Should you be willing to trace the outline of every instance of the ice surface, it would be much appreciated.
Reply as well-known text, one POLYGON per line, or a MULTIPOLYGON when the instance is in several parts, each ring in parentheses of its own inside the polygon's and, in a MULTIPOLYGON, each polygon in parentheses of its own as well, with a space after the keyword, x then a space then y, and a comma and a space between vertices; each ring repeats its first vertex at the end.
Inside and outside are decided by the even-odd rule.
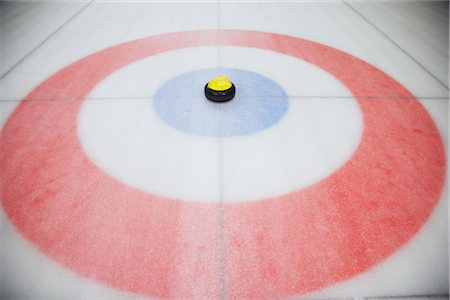
POLYGON ((5 1, 1 3, 1 37, 2 49, 0 61, 1 70, 0 75, 2 77, 33 52, 61 29, 73 18, 80 13, 87 4, 82 2, 62 3, 34 2, 25 1, 18 2, 5 1))
POLYGON ((411 5, 406 2, 392 2, 387 5, 370 3, 358 2, 350 3, 350 5, 376 26, 386 37, 391 39, 408 54, 432 74, 444 85, 448 85, 448 48, 449 38, 448 13, 449 11, 448 2, 444 1, 434 1, 429 3, 419 2, 415 5, 411 5))
MULTIPOLYGON (((226 240, 229 233, 242 223, 224 224, 232 213, 224 214, 223 205, 252 204, 258 199, 281 196, 319 182, 344 165, 358 147, 364 128, 361 111, 349 89, 333 76, 314 65, 276 52, 252 48, 228 46, 204 46, 176 50, 148 57, 122 68, 99 83, 89 94, 77 118, 77 133, 87 157, 109 176, 137 190, 181 200, 178 217, 165 228, 138 228, 139 233, 176 232, 176 244, 165 245, 159 240, 153 241, 162 247, 148 252, 167 249, 167 254, 161 254, 161 261, 173 260, 165 266, 177 271, 167 285, 180 299, 183 290, 187 298, 230 298, 240 292, 264 293, 268 298, 278 286, 264 286, 264 290, 252 291, 252 278, 276 276, 269 263, 280 264, 280 253, 257 252, 266 240, 274 237, 240 228, 247 238, 226 240), (228 138, 207 138, 187 134, 170 127, 158 118, 150 105, 155 92, 161 84, 180 74, 199 69, 217 67, 239 68, 261 74, 277 82, 289 95, 289 110, 281 120, 270 128, 248 136, 228 138), (228 274, 228 254, 238 255, 240 247, 254 249, 247 261, 261 260, 262 264, 244 267, 254 272, 241 277, 241 287, 227 290, 227 280, 241 274, 239 266, 234 266, 235 274, 228 274), (193 213, 192 206, 210 203, 220 205, 218 210, 211 209, 212 213, 193 213), (209 280, 211 267, 221 275, 209 280), (211 256, 211 266, 204 266, 205 259, 211 256)), ((238 29, 280 33, 317 42, 351 54, 375 66, 405 86, 423 105, 435 122, 447 151, 448 138, 448 3, 444 1, 420 2, 285 2, 281 3, 261 2, 61 2, 22 1, 1 3, 1 37, 0 126, 3 127, 21 100, 45 79, 70 63, 100 50, 138 38, 178 31, 204 29, 238 29)), ((448 299, 448 188, 446 184, 434 211, 418 232, 392 255, 372 268, 346 280, 302 295, 290 294, 295 299, 448 299)), ((2 299, 146 299, 152 295, 127 291, 94 279, 98 274, 76 272, 54 260, 22 233, 4 208, 1 213, 1 244, 0 286, 2 299)), ((35 226, 48 225, 40 231, 62 231, 61 241, 48 241, 47 245, 56 253, 75 240, 83 241, 83 236, 66 236, 67 227, 41 219, 35 226)), ((270 231, 288 234, 283 218, 288 212, 281 210, 270 231)), ((23 146, 4 156, 9 162, 28 151, 47 151, 23 146)), ((111 203, 110 210, 105 209, 86 220, 94 222, 103 216, 113 218, 116 203, 111 203)), ((381 100, 373 94, 358 95, 376 101, 400 101, 394 92, 381 100)), ((119 244, 134 234, 134 228, 119 227, 127 233, 113 238, 119 244)), ((257 209, 250 219, 263 222, 267 211, 257 209)), ((45 110, 38 120, 26 120, 22 129, 31 122, 49 121, 45 110)), ((127 247, 137 250, 146 241, 132 241, 127 247)), ((311 279, 327 275, 327 265, 321 265, 322 274, 312 274, 311 279)), ((75 207, 71 225, 84 227, 77 218, 75 207)), ((52 99, 64 107, 71 107, 66 99, 52 99)), ((20 192, 22 187, 5 187, 2 181, 2 199, 6 188, 20 192)), ((120 225, 123 220, 108 219, 105 224, 120 225)), ((68 202, 88 195, 66 195, 68 202)), ((118 282, 129 277, 131 273, 117 275, 118 282)), ((326 255, 337 255, 337 249, 330 248, 326 255)), ((72 264, 82 264, 74 253, 72 264)), ((30 100, 35 103, 50 101, 40 98, 30 100)), ((45 190, 46 186, 35 186, 36 191, 45 190)), ((144 267, 140 272, 152 279, 144 267)), ((336 235, 342 234, 340 226, 336 226, 336 235)), ((1 169, 3 179, 10 175, 1 169)), ((280 48, 291 46, 280 43, 280 48)))

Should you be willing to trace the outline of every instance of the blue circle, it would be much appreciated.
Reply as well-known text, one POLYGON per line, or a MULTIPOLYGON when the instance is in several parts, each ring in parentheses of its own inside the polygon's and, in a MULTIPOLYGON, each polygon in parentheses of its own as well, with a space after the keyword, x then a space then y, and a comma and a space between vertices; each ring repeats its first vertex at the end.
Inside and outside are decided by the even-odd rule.
POLYGON ((214 68, 212 69, 204 69, 188 72, 175 77, 163 84, 157 91, 154 98, 154 107, 157 114, 164 122, 181 131, 196 135, 212 137, 228 137, 241 136, 255 133, 270 127, 279 121, 288 110, 288 98, 284 90, 275 81, 256 73, 243 70, 227 68, 214 68), (220 76, 227 76, 234 83, 236 90, 236 95, 231 101, 220 103, 211 102, 204 96, 204 87, 211 79, 220 76))

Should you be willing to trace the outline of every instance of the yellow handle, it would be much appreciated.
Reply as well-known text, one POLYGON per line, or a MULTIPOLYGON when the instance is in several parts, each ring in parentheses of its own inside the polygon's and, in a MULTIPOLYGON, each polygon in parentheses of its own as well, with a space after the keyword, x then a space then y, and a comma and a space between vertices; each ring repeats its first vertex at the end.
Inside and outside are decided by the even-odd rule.
POLYGON ((228 90, 232 85, 231 81, 229 80, 227 76, 220 76, 222 77, 217 77, 208 82, 208 88, 209 88, 216 91, 221 91, 228 90))

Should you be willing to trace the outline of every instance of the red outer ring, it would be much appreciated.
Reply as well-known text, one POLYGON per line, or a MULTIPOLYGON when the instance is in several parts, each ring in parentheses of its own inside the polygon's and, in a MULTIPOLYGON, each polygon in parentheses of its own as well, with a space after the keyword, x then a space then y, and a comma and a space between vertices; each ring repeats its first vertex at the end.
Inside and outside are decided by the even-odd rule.
POLYGON ((445 158, 442 141, 432 119, 412 94, 396 81, 375 67, 346 53, 314 42, 278 34, 232 30, 215 31, 211 30, 167 34, 140 39, 114 46, 77 61, 54 74, 31 92, 25 99, 46 101, 23 101, 10 117, 1 133, 1 196, 3 207, 10 219, 23 235, 47 255, 77 273, 118 288, 154 296, 184 298, 215 297, 246 298, 279 297, 303 293, 325 287, 363 272, 384 260, 412 238, 427 220, 439 199, 445 176, 445 158), (226 205, 194 203, 151 195, 127 186, 100 170, 84 153, 77 135, 77 116, 84 99, 99 82, 118 69, 143 58, 170 50, 206 45, 224 45, 260 48, 293 56, 318 66, 335 76, 355 95, 363 115, 364 126, 361 143, 349 161, 337 171, 314 185, 282 196, 248 203, 226 205), (394 100, 385 100, 386 95, 398 97, 394 100), (370 100, 359 96, 378 95, 370 100))

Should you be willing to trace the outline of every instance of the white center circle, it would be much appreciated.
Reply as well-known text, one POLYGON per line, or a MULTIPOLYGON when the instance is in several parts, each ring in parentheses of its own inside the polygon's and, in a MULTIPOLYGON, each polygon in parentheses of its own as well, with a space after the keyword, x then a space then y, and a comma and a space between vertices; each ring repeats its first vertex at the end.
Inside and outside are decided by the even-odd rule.
POLYGON ((183 49, 152 56, 123 68, 110 76, 97 86, 83 104, 78 121, 78 130, 81 143, 88 156, 104 171, 128 185, 150 193, 182 200, 213 203, 251 201, 282 195, 312 184, 330 175, 346 162, 358 146, 362 132, 362 117, 358 106, 348 90, 335 78, 318 67, 292 57, 260 49, 228 47, 200 47, 183 49), (284 89, 289 97, 289 109, 283 118, 274 126, 257 133, 240 137, 222 138, 194 136, 175 129, 162 122, 153 110, 153 95, 160 85, 179 74, 198 69, 212 67, 236 68, 258 73, 275 81, 284 89))

